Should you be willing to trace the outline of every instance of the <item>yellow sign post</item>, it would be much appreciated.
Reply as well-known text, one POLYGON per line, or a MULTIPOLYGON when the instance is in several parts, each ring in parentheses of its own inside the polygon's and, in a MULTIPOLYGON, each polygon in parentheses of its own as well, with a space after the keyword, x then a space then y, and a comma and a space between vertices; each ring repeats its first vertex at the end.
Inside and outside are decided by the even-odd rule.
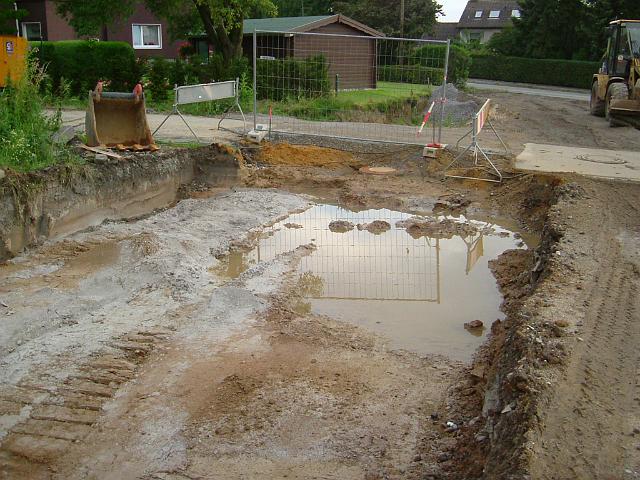
POLYGON ((26 69, 26 63, 28 47, 28 43, 25 38, 14 36, 0 36, 0 88, 6 87, 9 81, 14 82, 20 81, 26 69))

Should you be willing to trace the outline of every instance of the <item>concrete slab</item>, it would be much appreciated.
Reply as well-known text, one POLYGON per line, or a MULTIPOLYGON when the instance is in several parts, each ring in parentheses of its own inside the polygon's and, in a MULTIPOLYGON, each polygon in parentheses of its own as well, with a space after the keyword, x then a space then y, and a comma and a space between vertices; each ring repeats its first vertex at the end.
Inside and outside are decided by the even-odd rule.
POLYGON ((623 151, 573 147, 527 143, 523 152, 517 156, 515 166, 521 170, 551 172, 563 172, 576 173, 587 176, 612 179, 621 179, 635 181, 640 181, 640 152, 623 151))

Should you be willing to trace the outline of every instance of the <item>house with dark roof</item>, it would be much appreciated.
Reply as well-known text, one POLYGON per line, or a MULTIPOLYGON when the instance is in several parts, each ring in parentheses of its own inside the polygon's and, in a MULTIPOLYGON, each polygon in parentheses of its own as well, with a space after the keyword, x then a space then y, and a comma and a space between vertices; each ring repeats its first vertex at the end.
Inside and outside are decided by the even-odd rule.
POLYGON ((476 41, 482 43, 487 43, 492 36, 511 24, 513 18, 519 18, 521 13, 517 0, 469 0, 458 23, 443 22, 435 25, 433 34, 422 36, 426 39, 443 40, 458 38, 466 42, 476 41))
MULTIPOLYGON (((289 58, 302 59, 322 55, 326 58, 329 69, 329 75, 332 80, 336 78, 340 89, 354 89, 377 88, 377 59, 375 38, 385 37, 383 33, 343 15, 336 15, 247 19, 243 22, 243 50, 246 57, 253 58, 253 36, 256 31, 257 58, 264 60, 289 58)), ((210 50, 205 34, 190 38, 196 49, 204 54, 210 50)))
POLYGON ((517 1, 513 0, 469 0, 458 24, 460 38, 464 41, 478 41, 485 44, 494 34, 499 32, 507 26, 512 25, 512 18, 520 18, 520 8, 517 1))

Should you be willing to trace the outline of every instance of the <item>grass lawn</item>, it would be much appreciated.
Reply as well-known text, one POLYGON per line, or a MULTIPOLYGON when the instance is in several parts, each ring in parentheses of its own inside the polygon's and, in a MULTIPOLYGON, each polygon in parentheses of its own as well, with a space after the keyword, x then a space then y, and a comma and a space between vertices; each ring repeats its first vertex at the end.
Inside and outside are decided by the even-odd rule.
POLYGON ((429 97, 433 88, 428 85, 409 84, 389 82, 378 82, 376 90, 357 90, 340 92, 338 96, 342 99, 352 103, 357 106, 364 106, 371 103, 385 103, 390 100, 406 99, 420 97, 429 97))

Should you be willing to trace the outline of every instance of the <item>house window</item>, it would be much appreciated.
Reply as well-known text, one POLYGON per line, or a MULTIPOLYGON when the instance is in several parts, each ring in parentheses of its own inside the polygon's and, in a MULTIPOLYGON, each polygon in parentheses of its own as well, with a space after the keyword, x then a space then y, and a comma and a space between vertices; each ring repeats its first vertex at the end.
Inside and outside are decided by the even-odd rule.
POLYGON ((520 10, 516 9, 512 10, 512 17, 517 18, 521 18, 521 14, 520 10))
POLYGON ((41 27, 41 22, 22 22, 22 36, 28 40, 40 40, 42 36, 41 27))
POLYGON ((483 14, 483 11, 481 10, 479 10, 475 12, 475 18, 481 18, 483 14))
POLYGON ((132 24, 133 42, 133 47, 137 49, 162 49, 162 32, 161 25, 152 24, 132 24))
POLYGON ((489 18, 494 19, 498 19, 500 16, 500 11, 498 10, 491 10, 489 16, 489 18))
POLYGON ((469 35, 469 41, 474 42, 482 42, 483 38, 483 32, 470 32, 469 35))

